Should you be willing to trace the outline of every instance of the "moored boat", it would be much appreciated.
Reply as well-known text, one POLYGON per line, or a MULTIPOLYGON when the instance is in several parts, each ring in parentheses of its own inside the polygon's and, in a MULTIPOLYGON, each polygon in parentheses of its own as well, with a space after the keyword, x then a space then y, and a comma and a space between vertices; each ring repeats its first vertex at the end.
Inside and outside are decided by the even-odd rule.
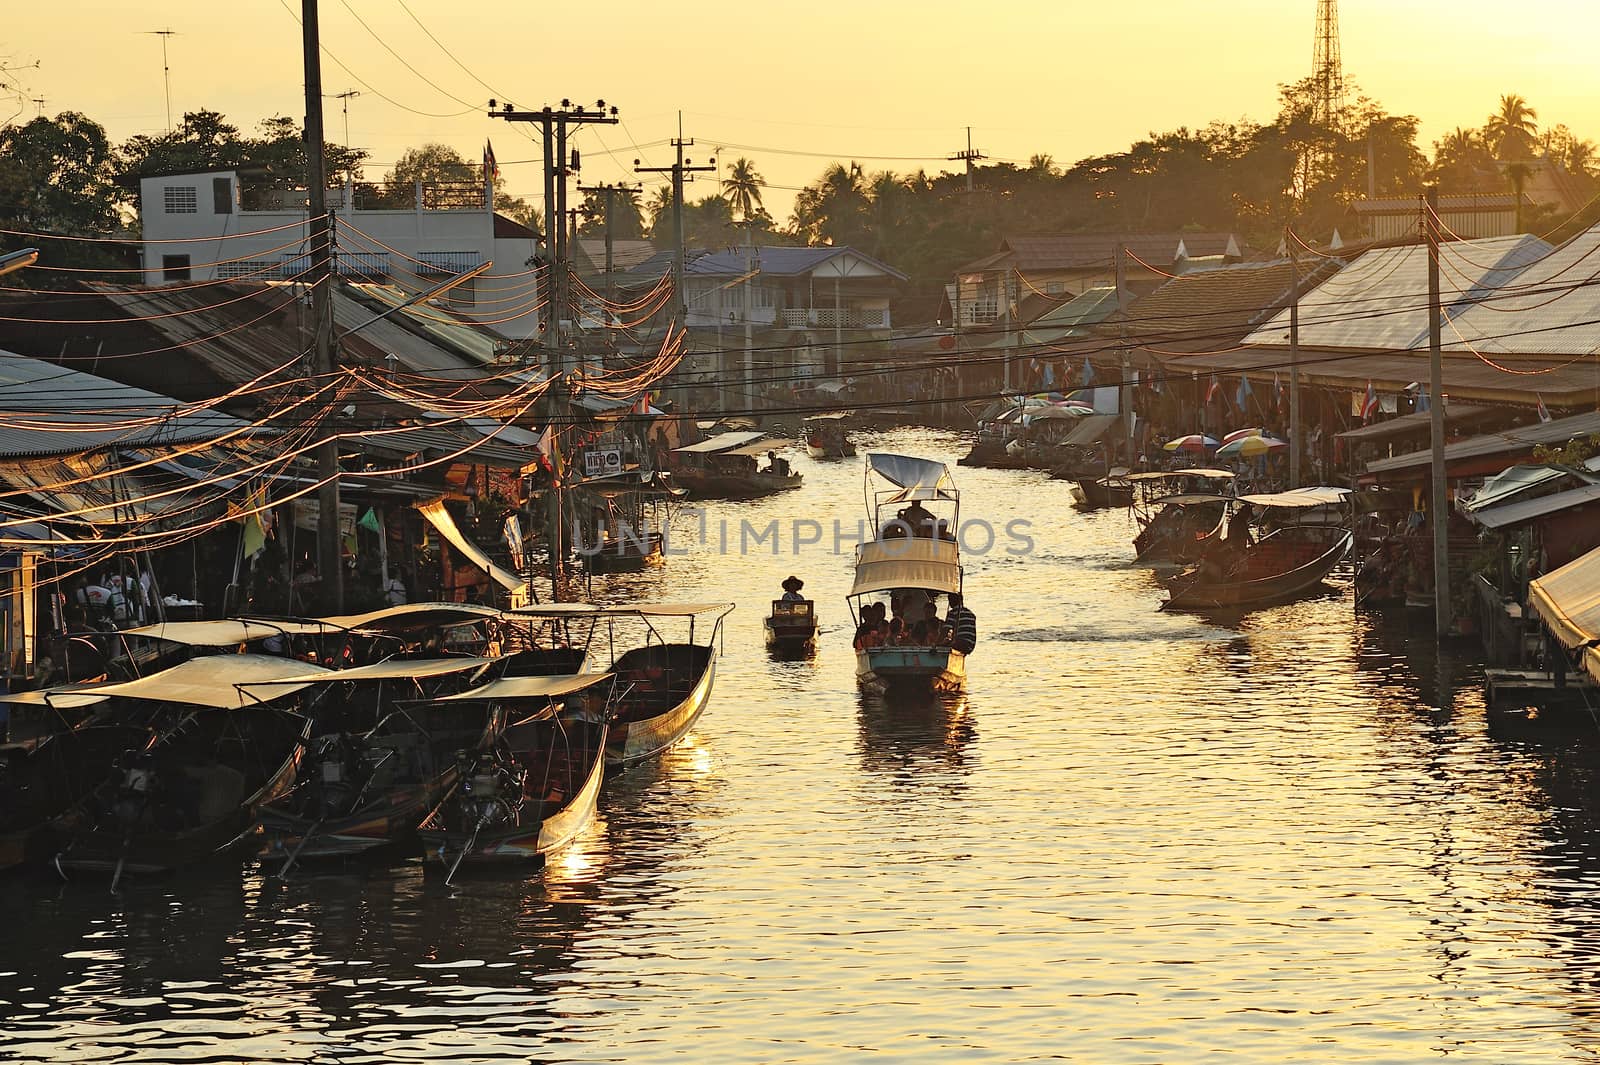
POLYGON ((803 479, 777 451, 788 447, 788 442, 769 439, 756 431, 733 431, 674 450, 680 464, 673 469, 674 483, 686 490, 690 499, 750 499, 800 487, 803 479), (763 468, 758 461, 765 455, 769 462, 763 468))
POLYGON ((809 456, 814 459, 834 459, 855 456, 856 447, 849 441, 845 427, 845 421, 854 412, 840 411, 809 416, 802 425, 801 440, 809 456))
POLYGON ((1298 511, 1322 516, 1349 491, 1341 488, 1309 488, 1237 497, 1230 523, 1248 520, 1238 509, 1241 504, 1275 516, 1262 522, 1260 535, 1241 549, 1232 548, 1229 537, 1217 542, 1218 549, 1172 582, 1163 609, 1210 610, 1252 607, 1291 600, 1316 588, 1350 553, 1354 544, 1352 531, 1332 523, 1295 524, 1291 516, 1298 511))
POLYGON ((607 673, 568 676, 506 677, 448 697, 443 702, 477 703, 491 708, 508 722, 498 737, 485 748, 464 750, 458 753, 454 787, 427 815, 419 830, 427 859, 439 862, 450 882, 462 866, 541 862, 549 855, 572 841, 593 819, 605 767, 605 744, 611 712, 612 677, 607 673))

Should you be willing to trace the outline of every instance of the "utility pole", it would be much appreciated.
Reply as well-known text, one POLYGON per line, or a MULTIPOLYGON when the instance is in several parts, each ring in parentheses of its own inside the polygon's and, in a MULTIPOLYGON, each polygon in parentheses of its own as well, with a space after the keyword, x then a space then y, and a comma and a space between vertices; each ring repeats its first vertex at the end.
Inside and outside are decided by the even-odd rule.
MULTIPOLYGON (((308 165, 307 177, 310 266, 307 280, 311 293, 316 373, 331 380, 338 368, 333 328, 333 229, 326 196, 327 183, 320 60, 318 0, 302 0, 302 15, 306 112, 305 125, 308 165)), ((318 446, 318 564, 325 609, 332 614, 343 613, 343 603, 338 444, 332 426, 332 407, 324 420, 325 439, 318 446)))
POLYGON ((1299 282, 1298 259, 1292 226, 1285 225, 1285 244, 1290 264, 1290 397, 1289 425, 1290 449, 1290 488, 1299 488, 1302 483, 1302 434, 1301 429, 1299 355, 1299 282))
MULTIPOLYGON (((608 304, 615 304, 615 296, 613 272, 614 268, 614 243, 613 220, 617 193, 623 192, 638 192, 642 186, 615 183, 589 186, 579 184, 578 191, 587 194, 600 194, 604 199, 604 250, 605 296, 608 304)), ((604 324, 609 332, 609 311, 604 324)))
MULTIPOLYGON (((1119 322, 1119 356, 1121 381, 1119 395, 1119 408, 1122 412, 1126 434, 1127 460, 1130 470, 1135 464, 1135 417, 1132 407, 1131 371, 1129 354, 1126 344, 1126 317, 1119 322)), ((1126 284, 1126 245, 1119 241, 1116 248, 1115 271, 1116 296, 1119 312, 1125 313, 1129 300, 1126 284)))
POLYGON ((1444 414, 1445 398, 1442 381, 1441 307, 1439 264, 1439 240, 1436 214, 1438 203, 1438 188, 1430 184, 1425 191, 1421 221, 1429 253, 1428 268, 1430 383, 1431 463, 1432 477, 1429 522, 1433 530, 1436 637, 1440 639, 1447 635, 1451 626, 1451 608, 1448 560, 1448 509, 1446 497, 1444 414))
POLYGON ((969 125, 966 129, 966 147, 965 151, 954 153, 947 158, 952 161, 965 161, 966 190, 969 194, 974 191, 974 180, 973 163, 978 160, 987 159, 985 155, 973 149, 971 133, 971 128, 969 125))
MULTIPOLYGON (((644 167, 639 159, 634 160, 634 173, 669 174, 672 182, 674 257, 672 265, 674 314, 683 327, 687 327, 687 303, 684 290, 685 250, 683 219, 683 187, 686 180, 692 181, 695 173, 713 172, 717 169, 715 156, 705 165, 694 166, 692 159, 684 157, 684 148, 694 145, 694 140, 683 138, 680 114, 679 136, 672 141, 677 156, 673 165, 666 167, 644 167)), ((718 361, 725 370, 727 360, 719 342, 718 361)), ((717 316, 720 325, 720 312, 717 316)))
MULTIPOLYGON (((518 111, 508 102, 497 111, 497 101, 489 100, 489 116, 511 122, 537 123, 541 126, 545 175, 546 306, 543 333, 549 382, 544 405, 547 426, 560 426, 571 421, 570 397, 565 376, 562 316, 570 302, 569 238, 566 229, 567 177, 579 170, 576 151, 568 159, 567 132, 569 125, 618 124, 617 109, 598 100, 593 111, 564 98, 558 110, 547 106, 538 111, 518 111)), ((561 601, 564 591, 564 566, 566 551, 563 505, 564 459, 557 443, 552 461, 552 488, 549 494, 547 541, 550 560, 553 601, 561 601)), ((559 431, 551 431, 551 439, 559 439, 559 431)))

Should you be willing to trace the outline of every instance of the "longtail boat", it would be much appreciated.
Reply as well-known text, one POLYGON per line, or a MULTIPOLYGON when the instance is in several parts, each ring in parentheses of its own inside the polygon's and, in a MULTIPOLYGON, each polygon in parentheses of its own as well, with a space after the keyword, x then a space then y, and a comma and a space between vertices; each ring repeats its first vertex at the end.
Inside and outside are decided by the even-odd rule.
POLYGON ((1354 543, 1351 531, 1333 523, 1277 524, 1283 516, 1303 512, 1323 519, 1349 492, 1343 488, 1318 487, 1237 497, 1230 522, 1248 520, 1239 511, 1238 504, 1260 509, 1261 516, 1274 515, 1270 532, 1265 529, 1237 555, 1228 555, 1227 540, 1218 541, 1219 551, 1173 580, 1163 610, 1213 610, 1250 607, 1288 601, 1315 589, 1350 554, 1354 543))

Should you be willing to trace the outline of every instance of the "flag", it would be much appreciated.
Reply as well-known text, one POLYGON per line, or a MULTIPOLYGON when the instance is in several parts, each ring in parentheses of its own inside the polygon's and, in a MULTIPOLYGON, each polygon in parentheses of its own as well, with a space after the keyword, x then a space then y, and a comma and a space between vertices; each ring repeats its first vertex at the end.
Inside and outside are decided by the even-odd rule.
POLYGON ((1288 406, 1286 392, 1278 374, 1274 371, 1273 380, 1273 388, 1275 395, 1276 404, 1280 412, 1286 410, 1288 406))
POLYGON ((1043 365, 1042 379, 1043 385, 1046 389, 1053 389, 1055 382, 1055 378, 1053 366, 1050 361, 1045 361, 1043 365))
POLYGON ((1220 392, 1220 383, 1214 373, 1210 378, 1203 402, 1208 405, 1220 392))
POLYGON ((1248 402, 1253 393, 1247 377, 1241 376, 1235 395, 1236 405, 1240 412, 1246 411, 1248 402))
POLYGON ((553 470, 552 456, 554 451, 554 438, 552 426, 547 425, 536 446, 538 452, 540 456, 540 464, 547 471, 553 470))
POLYGON ((1360 416, 1364 422, 1368 420, 1377 413, 1379 408, 1378 399, 1372 381, 1369 379, 1361 407, 1360 416))
POLYGON ((1420 385, 1413 409, 1418 413, 1427 412, 1431 410, 1431 402, 1428 394, 1426 385, 1420 385))
POLYGON ((647 390, 641 393, 633 408, 633 413, 640 415, 648 414, 651 409, 653 396, 651 392, 647 390))
POLYGON ((491 142, 486 140, 483 156, 483 169, 486 180, 498 181, 500 175, 491 142))
POLYGON ((1537 414, 1541 422, 1548 422, 1553 419, 1547 408, 1540 394, 1536 393, 1537 403, 1537 414))
POLYGON ((1095 379, 1094 370, 1086 356, 1083 363, 1081 379, 1081 387, 1089 387, 1094 383, 1095 379))

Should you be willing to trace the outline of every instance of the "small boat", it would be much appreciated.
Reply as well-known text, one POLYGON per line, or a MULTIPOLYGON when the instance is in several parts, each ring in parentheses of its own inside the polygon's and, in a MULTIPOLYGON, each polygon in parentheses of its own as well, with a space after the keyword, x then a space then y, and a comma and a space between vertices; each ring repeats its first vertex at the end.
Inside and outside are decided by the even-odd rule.
POLYGON ((763 620, 767 649, 776 655, 803 656, 815 651, 817 628, 813 601, 808 599, 794 600, 777 599, 772 601, 770 614, 763 620))
POLYGON ((1137 564, 1157 566, 1186 566, 1198 562, 1215 538, 1221 534, 1231 498, 1216 491, 1231 484, 1234 476, 1230 471, 1199 469, 1131 474, 1128 478, 1134 489, 1131 505, 1133 515, 1140 529, 1134 540, 1137 564))
MULTIPOLYGON (((1346 488, 1310 488, 1237 497, 1236 503, 1261 508, 1275 527, 1263 534, 1235 557, 1209 558, 1173 580, 1163 610, 1210 610, 1247 607, 1289 601, 1317 587, 1353 550, 1353 533, 1333 523, 1277 524, 1276 515, 1291 515, 1296 511, 1323 512, 1349 492, 1346 488)), ((1236 509, 1229 521, 1242 520, 1236 509)))
POLYGON ((1098 509, 1112 507, 1123 507, 1131 505, 1134 492, 1133 485, 1127 480, 1128 470, 1119 467, 1102 477, 1083 476, 1074 481, 1070 490, 1077 504, 1086 509, 1098 509))
MULTIPOLYGON (((867 510, 877 538, 858 547, 853 585, 848 595, 853 620, 859 622, 870 602, 896 609, 896 617, 922 603, 924 611, 939 596, 961 593, 962 573, 954 530, 959 528, 959 495, 948 467, 936 461, 895 454, 868 453, 866 467, 867 510), (940 518, 925 503, 948 510, 949 518, 940 518), (900 508, 889 521, 882 520, 892 508, 900 508)), ((857 683, 866 691, 880 694, 892 692, 922 693, 960 691, 964 686, 966 652, 950 645, 941 635, 914 643, 904 641, 857 647, 857 683)))
POLYGON ((801 439, 809 456, 814 459, 834 459, 854 456, 857 450, 848 439, 844 421, 852 415, 851 410, 809 416, 802 425, 801 439))
POLYGON ((665 531, 673 516, 673 506, 689 494, 673 482, 670 475, 662 471, 631 471, 610 476, 586 479, 573 486, 574 499, 587 506, 589 517, 585 524, 594 532, 585 534, 575 548, 590 574, 636 572, 664 562, 665 531))
POLYGON ((674 746, 690 731, 708 703, 715 681, 716 641, 723 618, 735 608, 729 603, 643 604, 610 607, 559 603, 518 608, 513 615, 532 618, 590 618, 589 647, 602 621, 607 625, 608 641, 613 640, 617 622, 635 622, 644 628, 644 644, 614 655, 609 670, 617 679, 614 716, 608 736, 605 756, 608 769, 621 770, 655 757, 674 746), (687 640, 668 640, 657 627, 666 619, 687 620, 687 640), (697 619, 707 614, 714 615, 703 643, 696 641, 697 619))
POLYGON ((673 469, 674 483, 686 490, 690 499, 752 499, 800 487, 803 479, 778 452, 789 447, 788 442, 769 439, 759 432, 738 431, 725 433, 675 450, 680 464, 673 469), (765 468, 758 463, 761 456, 769 458, 765 468))
POLYGON ((482 704, 508 722, 498 737, 486 747, 462 749, 457 755, 454 787, 425 817, 419 830, 426 857, 439 861, 449 883, 462 866, 540 863, 577 836, 593 820, 605 766, 605 749, 610 713, 611 674, 501 678, 440 701, 482 704))
POLYGON ((114 886, 125 873, 163 873, 231 850, 254 830, 258 809, 286 793, 293 783, 310 731, 310 719, 298 712, 301 695, 310 682, 277 685, 264 701, 249 689, 253 684, 327 671, 289 659, 247 654, 199 656, 148 677, 95 687, 93 694, 107 700, 105 718, 147 728, 154 740, 123 760, 85 802, 80 816, 62 832, 63 840, 50 862, 63 877, 73 873, 110 873, 114 886))

